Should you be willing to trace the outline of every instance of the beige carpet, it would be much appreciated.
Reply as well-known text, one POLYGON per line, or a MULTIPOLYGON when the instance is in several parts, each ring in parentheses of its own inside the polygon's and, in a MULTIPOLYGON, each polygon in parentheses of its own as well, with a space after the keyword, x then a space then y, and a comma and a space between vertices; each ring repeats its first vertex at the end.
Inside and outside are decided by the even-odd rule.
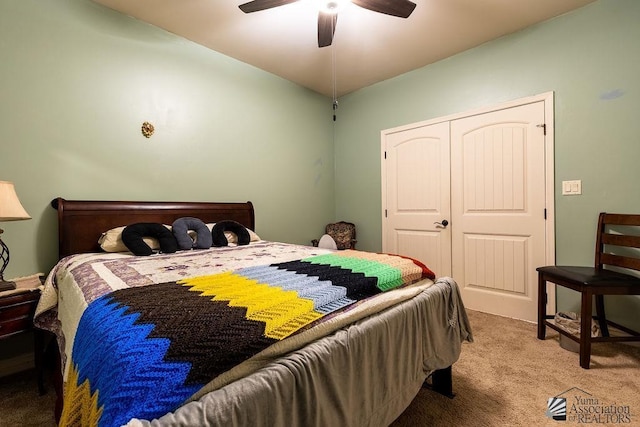
MULTIPOLYGON (((422 390, 408 409, 394 422, 393 427, 442 426, 560 426, 581 424, 609 426, 619 424, 627 426, 640 426, 640 348, 614 344, 594 344, 591 370, 579 368, 578 355, 560 348, 556 332, 548 332, 548 339, 542 342, 536 338, 536 325, 477 312, 469 311, 475 343, 464 343, 460 359, 453 367, 455 399, 450 399, 427 390, 422 390), (572 405, 576 403, 576 396, 582 399, 575 407, 573 414, 578 410, 589 411, 613 405, 629 412, 620 416, 631 422, 615 422, 623 419, 602 417, 597 424, 593 418, 579 420, 555 421, 545 416, 548 399, 560 394, 566 398, 568 418, 572 416, 572 405)), ((0 426, 53 426, 53 391, 50 386, 47 396, 38 396, 34 372, 27 372, 0 379, 0 426)))
POLYGON ((43 396, 39 396, 37 388, 37 383, 35 371, 28 371, 0 378, 0 427, 19 427, 40 426, 44 427, 55 426, 53 411, 55 400, 55 393, 50 385, 48 393, 43 396))
POLYGON ((591 369, 586 370, 579 367, 578 354, 562 349, 559 345, 557 333, 547 328, 547 338, 544 342, 537 339, 537 328, 535 324, 490 315, 468 310, 475 343, 464 343, 460 360, 453 367, 454 400, 422 390, 410 406, 393 425, 394 427, 437 426, 520 426, 615 425, 640 426, 640 348, 622 344, 600 343, 593 345, 591 369), (553 420, 545 416, 548 399, 560 394, 567 399, 567 418, 565 422, 553 420), (598 420, 588 416, 590 412, 613 404, 628 409, 629 414, 609 416, 604 415, 598 420), (570 419, 579 411, 588 411, 581 419, 570 419), (579 405, 575 397, 581 397, 579 405), (628 417, 630 423, 623 422, 628 417))

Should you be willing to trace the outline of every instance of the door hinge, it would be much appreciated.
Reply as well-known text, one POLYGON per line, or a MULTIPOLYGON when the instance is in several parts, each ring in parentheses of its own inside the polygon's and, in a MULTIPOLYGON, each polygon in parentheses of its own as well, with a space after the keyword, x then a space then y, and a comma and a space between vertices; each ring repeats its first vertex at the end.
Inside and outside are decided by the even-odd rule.
POLYGON ((545 135, 547 134, 546 131, 546 123, 542 123, 544 124, 538 124, 537 127, 542 127, 543 129, 543 135, 547 136, 545 135))
POLYGON ((387 209, 385 209, 385 219, 387 216, 387 209))
POLYGON ((547 217, 547 210, 545 207, 544 212, 544 218, 546 221, 547 217))
POLYGON ((385 150, 384 155, 384 159, 387 159, 387 153, 385 150))

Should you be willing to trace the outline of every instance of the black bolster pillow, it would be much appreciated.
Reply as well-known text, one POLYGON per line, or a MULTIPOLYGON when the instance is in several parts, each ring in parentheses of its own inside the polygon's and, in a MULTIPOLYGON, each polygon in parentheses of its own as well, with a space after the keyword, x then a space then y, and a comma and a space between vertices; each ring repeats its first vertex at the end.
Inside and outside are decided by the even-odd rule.
POLYGON ((122 233, 122 239, 124 244, 134 255, 143 256, 147 256, 152 254, 153 250, 143 241, 143 237, 149 237, 156 238, 159 242, 161 252, 166 253, 172 253, 176 252, 178 247, 177 242, 171 231, 168 230, 164 225, 157 223, 137 223, 126 226, 122 233))
POLYGON ((235 221, 229 220, 216 222, 211 231, 214 248, 215 247, 228 246, 228 241, 224 233, 227 231, 234 233, 237 237, 237 245, 248 245, 250 241, 250 235, 246 228, 241 224, 235 221))
POLYGON ((178 248, 181 250, 188 250, 193 248, 200 249, 209 249, 212 245, 212 235, 209 229, 203 221, 197 218, 189 217, 182 217, 173 222, 172 227, 172 232, 177 242, 178 248), (196 231, 196 241, 194 242, 187 232, 190 230, 196 231))

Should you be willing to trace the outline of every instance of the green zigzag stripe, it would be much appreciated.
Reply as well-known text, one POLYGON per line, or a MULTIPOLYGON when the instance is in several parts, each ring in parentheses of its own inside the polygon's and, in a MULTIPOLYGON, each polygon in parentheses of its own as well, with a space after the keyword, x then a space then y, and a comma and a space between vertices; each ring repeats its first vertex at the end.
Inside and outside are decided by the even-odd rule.
POLYGON ((346 257, 335 254, 326 254, 324 255, 319 255, 303 259, 302 261, 314 264, 321 264, 334 266, 350 270, 355 273, 361 273, 368 277, 377 277, 377 288, 384 291, 394 288, 403 284, 402 275, 401 270, 383 263, 371 260, 351 257, 346 257))

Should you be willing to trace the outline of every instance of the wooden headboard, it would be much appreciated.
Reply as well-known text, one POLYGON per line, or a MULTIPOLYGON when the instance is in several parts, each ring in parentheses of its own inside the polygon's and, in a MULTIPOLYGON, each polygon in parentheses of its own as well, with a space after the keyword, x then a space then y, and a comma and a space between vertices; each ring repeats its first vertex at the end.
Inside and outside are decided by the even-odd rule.
POLYGON ((169 224, 181 217, 193 217, 198 218, 207 223, 225 220, 234 220, 255 231, 255 217, 252 203, 174 202, 96 201, 68 200, 57 198, 50 203, 58 212, 59 250, 59 258, 78 253, 101 252, 98 240, 102 233, 112 228, 140 222, 153 222, 169 224))

